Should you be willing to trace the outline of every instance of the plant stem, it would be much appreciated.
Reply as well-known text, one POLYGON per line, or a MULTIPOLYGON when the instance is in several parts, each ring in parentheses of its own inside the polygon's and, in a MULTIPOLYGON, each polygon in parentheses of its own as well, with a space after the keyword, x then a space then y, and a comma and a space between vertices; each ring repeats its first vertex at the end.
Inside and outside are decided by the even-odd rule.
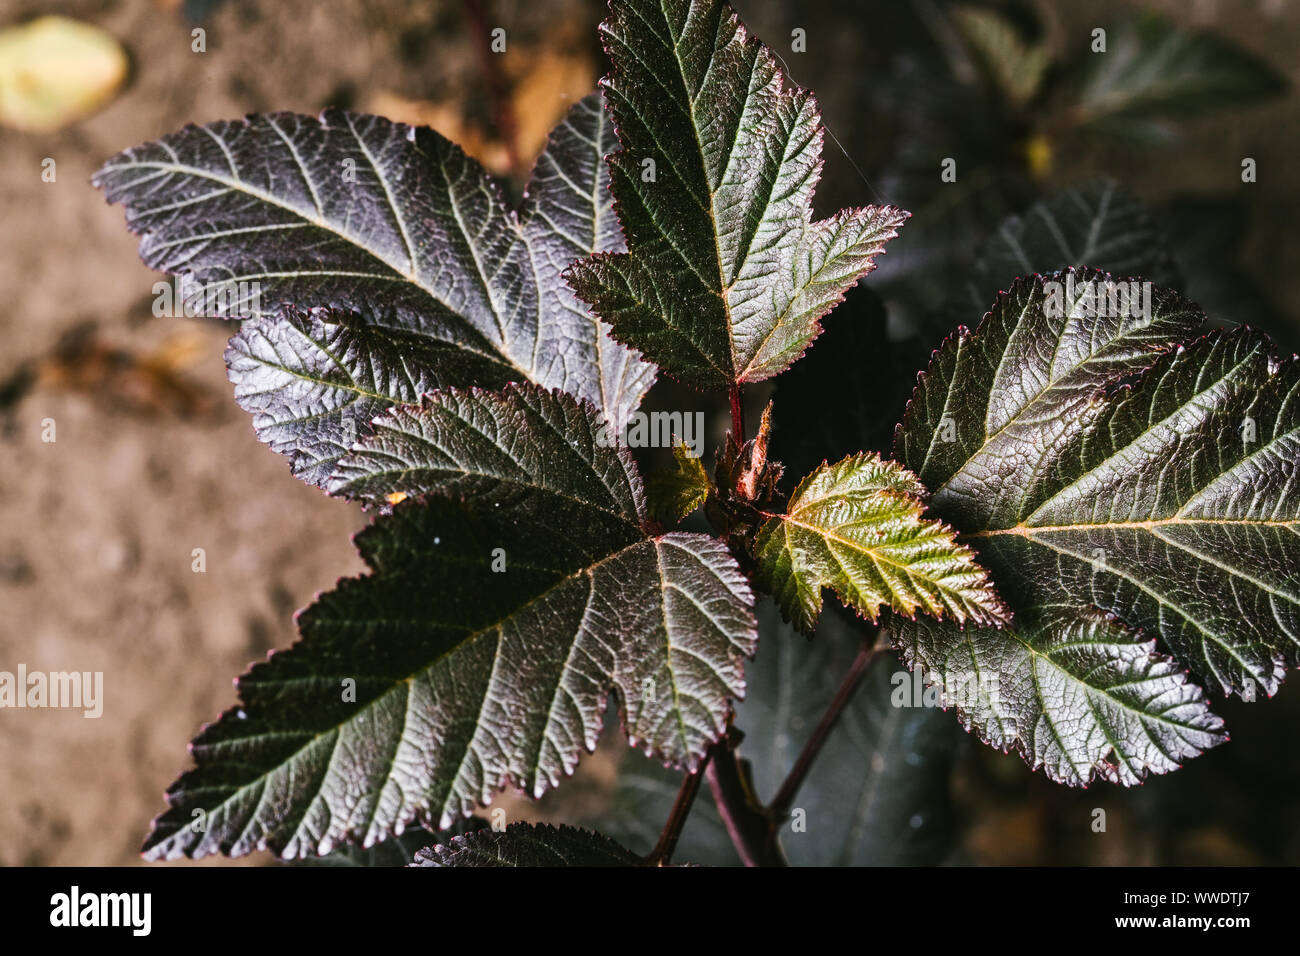
MULTIPOLYGON (((788 866, 773 831, 770 818, 755 796, 746 771, 736 756, 735 749, 741 738, 740 732, 729 726, 726 736, 710 749, 712 760, 705 766, 714 802, 744 866, 788 866)), ((745 441, 742 393, 739 384, 733 384, 729 390, 732 438, 738 449, 745 441)), ((745 548, 728 539, 729 548, 742 568, 753 562, 745 548)), ((746 569, 746 576, 752 579, 752 572, 746 569)))
POLYGON ((855 658, 823 716, 801 751, 793 767, 767 810, 774 824, 778 825, 787 818, 799 789, 844 709, 851 700, 870 665, 880 653, 882 648, 877 644, 878 631, 870 637, 864 637, 855 658))
POLYGON ((713 752, 712 748, 705 755, 703 762, 695 772, 686 774, 656 846, 647 859, 649 865, 668 866, 675 849, 713 752))
POLYGON ((751 798, 752 788, 747 784, 731 742, 726 739, 713 746, 714 758, 708 769, 710 788, 722 820, 743 863, 747 867, 788 865, 777 842, 770 817, 751 798))
POLYGON ((744 422, 741 389, 738 383, 730 387, 729 395, 733 437, 738 445, 744 443, 744 422))

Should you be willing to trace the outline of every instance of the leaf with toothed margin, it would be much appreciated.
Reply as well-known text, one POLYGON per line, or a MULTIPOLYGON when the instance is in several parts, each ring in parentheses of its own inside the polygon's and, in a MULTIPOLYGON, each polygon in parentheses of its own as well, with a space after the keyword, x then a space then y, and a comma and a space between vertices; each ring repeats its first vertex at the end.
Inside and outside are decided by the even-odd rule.
POLYGON ((338 462, 359 439, 370 432, 372 420, 399 403, 417 403, 425 393, 449 385, 475 381, 486 387, 499 387, 512 380, 513 368, 499 361, 419 334, 371 325, 356 313, 319 309, 306 314, 288 310, 280 317, 248 320, 227 347, 226 359, 237 402, 252 415, 258 437, 274 450, 291 457, 295 473, 309 483, 325 487, 338 462))
POLYGON ((893 635, 910 666, 923 668, 929 680, 940 686, 943 706, 956 706, 959 718, 986 743, 1005 751, 1016 749, 1031 766, 1058 782, 1082 787, 1096 778, 1129 786, 1139 784, 1149 774, 1163 774, 1179 768, 1183 762, 1227 740, 1221 719, 1211 712, 1202 690, 1186 680, 1186 671, 1168 656, 1155 652, 1155 643, 1097 609, 1040 608, 1018 614, 1015 626, 998 630, 979 627, 956 628, 923 619, 900 622, 893 635))
POLYGON ((431 492, 474 499, 481 505, 519 507, 535 499, 556 502, 567 511, 581 507, 581 519, 601 528, 610 522, 635 524, 643 510, 641 484, 625 454, 617 450, 617 439, 595 408, 565 393, 526 385, 509 385, 502 392, 450 389, 426 395, 420 403, 396 407, 374 421, 372 433, 359 441, 326 485, 329 493, 383 508, 392 492, 412 497, 431 492))
POLYGON ((646 865, 645 861, 611 839, 598 833, 567 826, 556 827, 545 824, 521 823, 510 824, 504 831, 483 829, 419 851, 411 865, 419 868, 442 867, 625 867, 646 865))
POLYGON ((408 828, 401 834, 379 842, 368 848, 345 844, 337 847, 329 853, 318 857, 311 856, 293 861, 286 865, 352 868, 387 868, 410 866, 419 851, 440 841, 447 841, 488 825, 487 821, 477 817, 471 817, 460 821, 448 829, 438 832, 419 827, 408 828))
POLYGON ((672 470, 652 473, 648 478, 647 487, 653 513, 664 521, 678 521, 705 504, 711 486, 707 473, 698 457, 693 456, 685 444, 678 442, 672 448, 674 463, 672 470))
POLYGON ((469 446, 431 487, 446 493, 405 500, 356 537, 370 574, 344 581, 299 615, 300 643, 252 668, 239 682, 241 704, 203 731, 191 747, 197 766, 178 779, 144 849, 150 858, 246 853, 265 846, 288 858, 328 852, 342 841, 370 844, 415 822, 444 827, 512 784, 537 797, 560 781, 597 742, 609 690, 618 692, 624 729, 631 743, 667 763, 695 769, 708 746, 724 732, 732 700, 744 694, 742 659, 754 651, 756 632, 749 586, 722 542, 699 534, 647 535, 641 482, 626 448, 600 446, 591 438, 603 425, 593 406, 527 386, 503 394, 461 393, 439 396, 485 426, 500 422, 511 444, 469 446), (196 809, 205 811, 205 831, 191 829, 196 809))
POLYGON ((1176 295, 1155 290, 1146 308, 1091 309, 1085 283, 1108 276, 1079 272, 1021 280, 1000 297, 975 334, 962 330, 937 352, 897 434, 897 453, 931 489, 930 507, 974 547, 1015 613, 1042 604, 1101 608, 1127 626, 1159 637, 1166 651, 1205 680, 1250 698, 1257 687, 1273 694, 1289 666, 1300 664, 1300 483, 1295 462, 1300 451, 1300 364, 1279 358, 1263 335, 1243 329, 1211 333, 1185 347, 1178 344, 1200 329, 1202 313, 1176 295))
POLYGON ((609 158, 615 207, 628 244, 628 253, 601 253, 574 264, 568 276, 574 289, 612 328, 617 339, 637 348, 671 375, 695 387, 721 387, 773 377, 797 360, 820 331, 820 320, 873 265, 909 214, 889 205, 847 209, 817 223, 811 220, 812 196, 821 172, 822 125, 813 94, 789 84, 769 49, 750 36, 730 7, 717 0, 614 0, 600 31, 614 70, 603 82, 622 149, 609 158))
POLYGON ((259 436, 290 458, 295 474, 319 485, 352 440, 367 433, 372 417, 393 404, 415 401, 424 390, 448 385, 498 387, 508 381, 528 381, 565 390, 592 402, 620 429, 654 379, 654 368, 609 337, 607 326, 590 316, 559 276, 570 261, 597 251, 620 251, 624 244, 610 205, 603 156, 617 145, 598 93, 577 102, 552 133, 518 212, 508 207, 497 184, 456 146, 433 131, 330 108, 317 119, 283 112, 186 129, 112 158, 93 177, 111 202, 123 203, 146 265, 185 278, 186 297, 216 316, 251 319, 232 339, 227 361, 238 401, 254 414, 259 436))
POLYGON ((907 470, 874 454, 859 453, 832 465, 824 463, 799 483, 783 514, 770 516, 759 531, 755 545, 759 585, 775 596, 785 618, 811 633, 821 613, 823 587, 831 587, 845 605, 874 621, 883 606, 909 616, 917 612, 992 625, 1004 622, 1008 616, 985 571, 975 563, 971 550, 955 542, 953 532, 938 521, 924 519, 923 488, 907 470))

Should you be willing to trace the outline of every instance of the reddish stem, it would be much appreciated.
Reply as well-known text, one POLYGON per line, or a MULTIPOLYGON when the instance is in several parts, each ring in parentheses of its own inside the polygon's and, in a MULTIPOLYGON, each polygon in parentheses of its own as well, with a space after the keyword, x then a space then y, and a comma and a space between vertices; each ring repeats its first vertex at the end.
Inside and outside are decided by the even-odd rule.
POLYGON ((747 785, 735 753, 729 741, 725 739, 714 745, 714 758, 708 768, 708 778, 716 806, 743 864, 748 867, 788 865, 776 840, 770 817, 750 799, 751 788, 747 785))
POLYGON ((732 384, 729 393, 733 436, 738 445, 744 443, 744 422, 741 389, 739 384, 732 384))
POLYGON ((667 821, 656 846, 648 858, 649 864, 659 866, 668 866, 694 801, 712 754, 712 749, 705 754, 703 763, 694 773, 686 773, 667 821))

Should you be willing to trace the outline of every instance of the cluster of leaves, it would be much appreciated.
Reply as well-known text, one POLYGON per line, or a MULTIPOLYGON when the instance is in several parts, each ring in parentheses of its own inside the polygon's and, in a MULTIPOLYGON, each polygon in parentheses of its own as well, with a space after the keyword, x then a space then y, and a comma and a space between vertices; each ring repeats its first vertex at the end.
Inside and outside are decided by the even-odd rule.
MULTIPOLYGON (((817 451, 790 446, 802 480, 786 494, 771 407, 751 439, 736 420, 713 472, 679 448, 673 471, 644 480, 619 435, 658 374, 729 397, 738 419, 740 388, 789 370, 820 335, 823 318, 873 266, 908 215, 892 205, 864 206, 813 220, 823 135, 817 106, 722 2, 615 0, 600 31, 614 70, 554 131, 517 210, 477 164, 436 133, 348 112, 266 115, 187 129, 113 158, 95 176, 111 201, 123 203, 146 263, 204 287, 220 316, 243 319, 226 356, 237 400, 300 478, 379 513, 355 541, 370 573, 342 581, 299 616, 301 640, 238 679, 240 703, 201 732, 144 849, 152 859, 269 849, 288 859, 359 850, 404 837, 399 856, 425 866, 661 863, 587 830, 514 825, 503 831, 468 829, 462 821, 507 784, 538 798, 562 781, 599 739, 611 691, 628 741, 658 763, 691 773, 733 746, 743 725, 748 787, 771 797, 789 766, 788 741, 853 642, 828 635, 823 590, 868 622, 891 613, 894 642, 980 736, 1067 783, 1136 782, 1222 741, 1222 725, 1184 667, 1228 692, 1272 691, 1300 657, 1299 493, 1292 467, 1300 438, 1300 373, 1255 332, 1201 334, 1202 313, 1175 292, 1158 291, 1141 315, 1099 315, 1081 291, 1111 276, 1080 268, 1011 283, 974 333, 960 328, 933 356, 885 458, 873 408, 846 408, 847 429, 817 451), (702 509, 715 534, 663 529, 702 509), (417 826, 438 833, 416 854, 409 838, 417 826), (983 678, 969 695, 951 689, 971 674, 983 678), (778 617, 816 638, 800 643, 778 617)), ((906 819, 910 860, 944 822, 904 781, 867 777, 878 762, 847 731, 828 746, 861 767, 850 830, 828 843, 841 862, 903 858, 897 828, 870 828, 867 821, 906 819)), ((881 673, 841 720, 928 767, 941 767, 951 742, 932 714, 880 708, 881 673)), ((1136 237, 1107 192, 1078 249, 1056 228, 1065 267, 1124 257, 1136 237)), ((776 416, 816 406, 805 369, 859 355, 820 347, 777 387, 776 416)), ((1071 211, 1048 207, 1000 231, 1002 261, 1026 273, 1037 229, 1071 211)), ((864 365, 834 368, 822 388, 857 387, 864 365)), ((617 818, 599 829, 623 837, 617 818)))
MULTIPOLYGON (((971 285, 971 257, 993 225, 1045 198, 1049 182, 1105 150, 1139 164, 1168 162, 1185 121, 1236 111, 1278 97, 1288 86, 1286 77, 1268 63, 1219 34, 1186 27, 1149 10, 1133 10, 1081 26, 1068 10, 1017 0, 952 0, 929 5, 898 4, 872 13, 872 43, 862 51, 850 108, 856 124, 842 133, 845 144, 873 186, 915 214, 898 255, 887 257, 873 286, 889 302, 891 322, 915 330, 924 351, 950 329, 954 294, 971 285), (957 180, 935 187, 940 157, 957 159, 957 180)), ((1271 315, 1262 289, 1232 265, 1243 251, 1230 237, 1242 227, 1239 205, 1173 196, 1161 209, 1160 219, 1179 221, 1170 234, 1197 301, 1236 322, 1258 322, 1271 315)), ((1021 273, 1009 272, 978 288, 977 309, 987 309, 990 294, 1021 273)), ((1073 259, 1059 264, 1104 266, 1099 260, 1073 259)))

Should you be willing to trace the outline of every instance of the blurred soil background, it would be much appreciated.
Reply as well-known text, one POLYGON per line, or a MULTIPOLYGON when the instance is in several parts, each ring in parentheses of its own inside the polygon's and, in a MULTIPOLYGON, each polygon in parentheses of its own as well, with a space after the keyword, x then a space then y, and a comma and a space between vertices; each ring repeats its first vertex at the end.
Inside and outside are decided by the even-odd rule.
MULTIPOLYGON (((154 284, 164 278, 141 265, 121 214, 88 185, 94 168, 120 150, 181 127, 261 111, 315 112, 332 104, 434 126, 504 176, 527 168, 554 120, 604 72, 595 26, 603 14, 597 0, 232 0, 182 3, 177 0, 0 0, 0 30, 51 13, 95 24, 120 43, 130 61, 124 84, 98 112, 49 131, 0 130, 0 669, 104 671, 105 705, 101 720, 56 710, 0 710, 0 865, 131 864, 166 787, 188 763, 184 742, 235 700, 230 680, 256 658, 294 641, 293 613, 341 576, 362 570, 348 538, 366 523, 362 512, 292 478, 285 461, 258 443, 225 378, 222 352, 232 328, 217 321, 153 316, 154 284), (506 53, 484 54, 488 30, 507 29, 506 53), (192 51, 194 28, 204 29, 206 52, 192 51), (45 159, 55 160, 55 181, 41 179, 45 159), (200 547, 207 569, 192 569, 200 547)), ((956 835, 946 860, 974 863, 1300 863, 1300 687, 1287 685, 1273 701, 1219 706, 1233 730, 1233 743, 1131 794, 1106 785, 1070 792, 1031 774, 1019 759, 961 742, 950 787, 956 835), (1108 832, 1091 832, 1091 808, 1108 808, 1108 832)), ((1221 258, 1243 282, 1216 293, 1232 321, 1260 321, 1292 348, 1300 341, 1300 178, 1296 83, 1300 81, 1300 2, 1164 2, 1145 3, 1183 26, 1210 29, 1267 60, 1293 87, 1267 103, 1179 123, 1177 142, 1151 151, 1116 144, 1061 148, 1032 162, 1042 191, 1105 172, 1153 204, 1181 195, 1213 196, 1221 258), (1243 188, 1239 163, 1245 155, 1258 160, 1258 182, 1243 188)), ((898 200, 887 140, 901 132, 880 119, 882 94, 905 108, 911 87, 876 83, 908 15, 938 16, 942 3, 735 1, 753 31, 785 55, 795 80, 816 90, 832 133, 818 208, 898 200), (808 54, 787 53, 794 28, 806 29, 808 54)), ((538 806, 507 797, 511 816, 591 816, 606 802, 623 751, 612 745, 584 763, 577 779, 538 806)), ((1088 30, 1136 8, 1135 3, 1092 1, 1034 4, 1048 43, 1086 50, 1088 30)), ((942 156, 944 129, 933 129, 934 189, 942 156)), ((906 269, 915 245, 888 254, 889 265, 906 269)), ((947 324, 976 323, 979 314, 959 314, 947 324)), ((641 820, 652 839, 662 820, 641 820)))

